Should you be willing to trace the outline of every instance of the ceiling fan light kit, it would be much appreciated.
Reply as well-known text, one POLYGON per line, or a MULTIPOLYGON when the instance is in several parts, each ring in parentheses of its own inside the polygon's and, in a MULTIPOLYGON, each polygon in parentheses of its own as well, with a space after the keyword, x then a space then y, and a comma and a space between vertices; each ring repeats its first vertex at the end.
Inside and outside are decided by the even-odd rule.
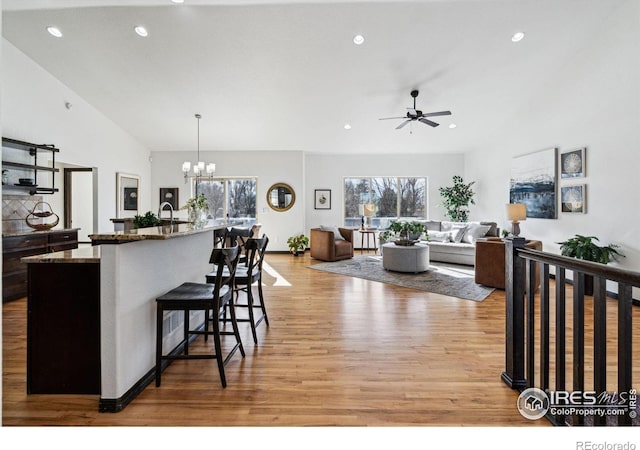
POLYGON ((398 117, 381 118, 380 120, 405 119, 402 123, 395 128, 400 129, 413 121, 417 121, 435 128, 440 124, 426 118, 431 117, 451 115, 451 111, 444 111, 424 113, 416 108, 416 99, 419 94, 419 90, 412 90, 410 94, 413 99, 413 108, 407 108, 406 116, 398 117))

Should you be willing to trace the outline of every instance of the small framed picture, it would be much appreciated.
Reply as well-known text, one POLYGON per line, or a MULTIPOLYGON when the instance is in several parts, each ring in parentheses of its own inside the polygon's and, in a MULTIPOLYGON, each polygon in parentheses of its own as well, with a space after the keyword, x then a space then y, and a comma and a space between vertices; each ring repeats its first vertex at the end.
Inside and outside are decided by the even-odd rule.
POLYGON ((561 153, 560 157, 561 177, 562 179, 580 178, 585 177, 586 169, 586 148, 582 148, 561 153))
POLYGON ((586 185, 580 184, 581 185, 561 186, 561 211, 564 213, 586 213, 586 185))
POLYGON ((179 188, 159 188, 160 194, 159 201, 161 205, 164 202, 168 202, 172 207, 175 211, 179 209, 179 199, 178 195, 179 191, 179 188))
POLYGON ((325 189, 315 189, 315 209, 331 209, 331 190, 325 189))
POLYGON ((131 211, 138 211, 138 187, 124 187, 124 210, 131 211))

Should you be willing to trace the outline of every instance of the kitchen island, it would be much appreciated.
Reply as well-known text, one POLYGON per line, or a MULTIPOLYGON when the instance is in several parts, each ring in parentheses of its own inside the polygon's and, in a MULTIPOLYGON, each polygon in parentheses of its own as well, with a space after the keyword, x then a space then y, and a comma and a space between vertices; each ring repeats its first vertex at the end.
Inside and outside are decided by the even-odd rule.
MULTIPOLYGON (((47 286, 43 276, 35 266, 44 264, 66 266, 62 273, 74 266, 88 270, 90 265, 100 268, 87 291, 96 298, 86 298, 86 303, 97 303, 99 313, 88 320, 93 328, 99 331, 99 345, 94 352, 99 351, 99 411, 116 412, 121 410, 153 380, 155 360, 156 297, 184 282, 204 282, 204 276, 212 269, 209 260, 216 230, 227 228, 226 223, 196 228, 190 223, 164 226, 90 235, 96 251, 92 260, 82 260, 79 253, 58 252, 38 258, 24 258, 35 275, 30 280, 34 294, 39 287, 47 286)), ((171 351, 181 340, 182 312, 166 314, 164 325, 164 351, 171 351)), ((72 298, 61 292, 46 295, 47 288, 36 300, 51 305, 72 298)), ((204 322, 202 313, 191 316, 193 323, 204 322)), ((57 283, 58 289, 74 289, 71 283, 57 283)), ((52 342, 58 353, 65 351, 65 344, 52 342)), ((64 317, 58 323, 59 328, 65 326, 64 317)))

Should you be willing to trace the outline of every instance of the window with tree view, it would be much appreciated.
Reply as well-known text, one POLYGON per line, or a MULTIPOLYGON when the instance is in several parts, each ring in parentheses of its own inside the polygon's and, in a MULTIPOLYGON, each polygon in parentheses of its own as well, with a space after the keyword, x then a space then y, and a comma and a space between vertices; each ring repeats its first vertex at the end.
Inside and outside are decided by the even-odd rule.
POLYGON ((257 178, 236 178, 232 179, 224 178, 208 178, 193 181, 194 192, 204 195, 207 200, 210 219, 221 220, 225 218, 238 221, 242 221, 244 225, 253 225, 256 221, 256 202, 257 182, 257 178))
POLYGON ((345 216, 344 221, 346 227, 359 227, 363 220, 365 203, 375 205, 374 215, 370 220, 370 226, 378 228, 387 228, 391 221, 400 218, 426 218, 427 214, 426 200, 427 178, 423 177, 412 178, 406 177, 378 177, 364 178, 346 177, 344 181, 345 216))

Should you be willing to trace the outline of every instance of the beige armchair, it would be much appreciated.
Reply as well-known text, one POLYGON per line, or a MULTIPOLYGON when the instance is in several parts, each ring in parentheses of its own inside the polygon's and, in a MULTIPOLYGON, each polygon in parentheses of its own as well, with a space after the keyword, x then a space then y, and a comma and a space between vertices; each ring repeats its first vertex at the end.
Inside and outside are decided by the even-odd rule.
POLYGON ((353 249, 353 230, 346 228, 337 228, 342 238, 336 239, 334 232, 318 228, 314 228, 310 230, 310 245, 311 257, 317 259, 324 261, 335 261, 345 259, 352 258, 354 254, 353 249))

